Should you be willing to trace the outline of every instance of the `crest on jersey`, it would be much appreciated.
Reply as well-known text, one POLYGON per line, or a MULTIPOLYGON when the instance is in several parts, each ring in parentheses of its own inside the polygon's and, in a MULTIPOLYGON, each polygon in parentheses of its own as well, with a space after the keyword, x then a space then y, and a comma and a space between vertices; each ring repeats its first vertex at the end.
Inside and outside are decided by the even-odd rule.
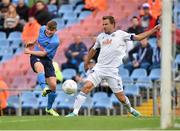
POLYGON ((115 37, 115 34, 114 33, 110 36, 115 37))
POLYGON ((50 43, 46 42, 45 45, 48 45, 50 43))

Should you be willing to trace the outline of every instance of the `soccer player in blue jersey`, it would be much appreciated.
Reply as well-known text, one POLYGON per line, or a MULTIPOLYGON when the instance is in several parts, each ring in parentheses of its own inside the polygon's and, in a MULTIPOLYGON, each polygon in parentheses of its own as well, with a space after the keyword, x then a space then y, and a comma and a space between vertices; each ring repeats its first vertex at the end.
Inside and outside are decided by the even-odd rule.
POLYGON ((42 26, 40 29, 39 35, 36 41, 36 42, 31 43, 27 43, 24 52, 26 54, 30 54, 30 61, 32 69, 37 73, 37 80, 41 87, 43 91, 42 94, 44 97, 48 95, 48 102, 46 110, 46 112, 54 116, 59 116, 59 115, 56 111, 52 109, 52 105, 55 99, 56 95, 56 81, 55 72, 52 62, 53 64, 52 60, 56 52, 60 42, 59 37, 55 33, 57 29, 57 23, 54 21, 49 21, 46 26, 42 26), (28 47, 31 47, 31 45, 34 45, 34 49, 32 50, 28 47), (48 85, 47 87, 46 82, 46 80, 48 85))

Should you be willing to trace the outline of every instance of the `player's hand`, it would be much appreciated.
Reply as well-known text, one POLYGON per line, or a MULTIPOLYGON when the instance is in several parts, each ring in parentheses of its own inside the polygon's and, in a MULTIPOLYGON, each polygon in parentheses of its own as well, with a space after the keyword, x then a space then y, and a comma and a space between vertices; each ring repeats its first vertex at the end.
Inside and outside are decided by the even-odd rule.
POLYGON ((160 24, 156 25, 153 29, 155 33, 156 32, 160 30, 160 24))
POLYGON ((25 55, 26 54, 30 54, 30 49, 26 47, 24 50, 25 55))

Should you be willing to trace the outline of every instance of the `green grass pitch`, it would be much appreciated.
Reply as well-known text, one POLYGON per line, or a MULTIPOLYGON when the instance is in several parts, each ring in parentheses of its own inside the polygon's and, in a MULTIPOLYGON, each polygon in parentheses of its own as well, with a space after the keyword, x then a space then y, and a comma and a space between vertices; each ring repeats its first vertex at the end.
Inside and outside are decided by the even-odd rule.
MULTIPOLYGON (((20 117, 14 116, 3 116, 5 117, 0 117, 0 130, 12 130, 10 129, 19 130, 115 130, 126 129, 124 130, 133 129, 160 129, 160 118, 158 117, 145 117, 137 118, 125 116, 82 116, 70 118, 66 118, 62 116, 61 117, 43 116, 24 116, 20 117)), ((180 124, 180 119, 179 118, 175 121, 180 124)))

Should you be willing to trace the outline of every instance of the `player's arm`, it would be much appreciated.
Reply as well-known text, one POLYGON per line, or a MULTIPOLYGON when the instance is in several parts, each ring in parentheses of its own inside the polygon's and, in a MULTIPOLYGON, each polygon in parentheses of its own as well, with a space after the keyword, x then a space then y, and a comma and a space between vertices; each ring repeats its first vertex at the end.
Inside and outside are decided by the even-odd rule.
POLYGON ((133 36, 132 40, 139 41, 140 41, 145 38, 150 36, 154 33, 158 31, 160 29, 160 25, 157 25, 152 29, 143 33, 137 35, 133 35, 133 36))
POLYGON ((96 53, 96 50, 92 48, 91 48, 89 52, 88 53, 87 58, 84 63, 85 70, 87 71, 88 69, 88 65, 90 61, 96 53))
POLYGON ((44 51, 33 51, 26 47, 24 51, 25 54, 29 54, 41 57, 43 57, 47 55, 47 53, 44 49, 44 51))

